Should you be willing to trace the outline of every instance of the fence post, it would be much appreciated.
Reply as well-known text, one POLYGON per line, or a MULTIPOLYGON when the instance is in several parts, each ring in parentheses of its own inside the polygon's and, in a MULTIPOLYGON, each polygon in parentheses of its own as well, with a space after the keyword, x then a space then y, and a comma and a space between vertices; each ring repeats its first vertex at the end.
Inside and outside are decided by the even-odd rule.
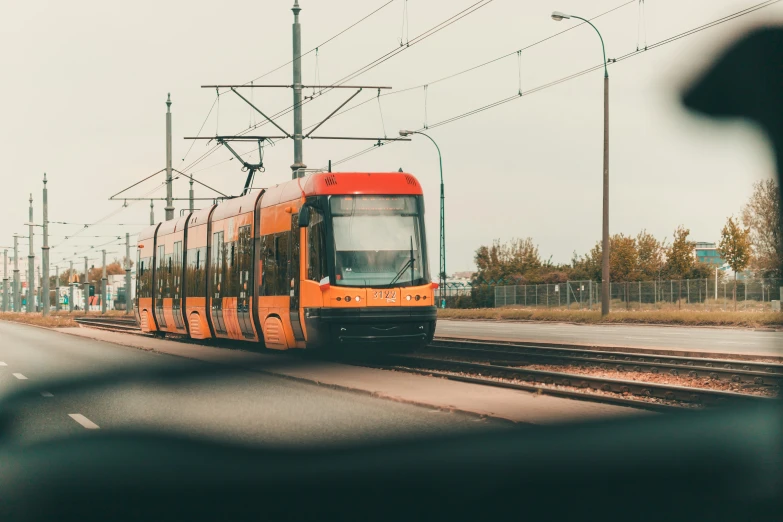
POLYGON ((536 302, 535 306, 537 309, 538 305, 538 285, 534 285, 535 287, 535 296, 536 302))
POLYGON ((689 297, 690 279, 686 280, 686 290, 687 298, 686 303, 689 304, 690 304, 689 297))
POLYGON ((567 308, 570 309, 570 283, 568 280, 566 283, 567 304, 567 308))

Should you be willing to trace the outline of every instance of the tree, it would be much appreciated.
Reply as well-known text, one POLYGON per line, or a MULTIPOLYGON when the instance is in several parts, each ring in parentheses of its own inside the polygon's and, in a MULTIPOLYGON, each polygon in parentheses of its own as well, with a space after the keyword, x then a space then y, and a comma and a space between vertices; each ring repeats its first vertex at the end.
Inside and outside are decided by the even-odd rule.
POLYGON ((747 268, 751 261, 752 244, 750 238, 750 229, 743 229, 734 221, 733 217, 729 217, 726 224, 723 228, 718 249, 719 253, 734 272, 734 287, 733 292, 734 308, 736 311, 736 298, 737 272, 741 271, 747 268))
POLYGON ((659 279, 665 264, 664 256, 665 252, 665 239, 662 243, 644 229, 636 236, 636 242, 638 257, 638 270, 640 280, 649 281, 659 279))
POLYGON ((742 221, 744 226, 750 230, 750 239, 754 250, 753 267, 770 276, 777 278, 781 277, 781 263, 783 263, 783 238, 781 238, 780 221, 780 207, 779 190, 774 180, 768 179, 754 184, 754 192, 742 210, 742 221))
POLYGON ((538 249, 534 244, 531 238, 513 239, 508 243, 502 243, 498 240, 494 240, 491 246, 482 246, 476 250, 474 258, 477 268, 476 279, 481 282, 488 281, 497 281, 509 279, 528 280, 533 276, 533 272, 542 267, 541 261, 538 249))
POLYGON ((694 254, 694 250, 695 244, 687 239, 691 231, 680 225, 674 232, 674 239, 671 245, 666 251, 666 271, 668 276, 672 278, 680 279, 688 277, 693 271, 696 261, 694 254))
POLYGON ((626 282, 638 280, 638 253, 635 239, 631 237, 627 237, 622 234, 615 234, 610 239, 610 277, 612 282, 626 282))
MULTIPOLYGON (((125 275, 125 270, 117 259, 114 262, 108 263, 106 267, 106 271, 107 277, 110 275, 125 275)), ((100 281, 102 278, 102 266, 95 266, 89 270, 89 281, 100 281)))

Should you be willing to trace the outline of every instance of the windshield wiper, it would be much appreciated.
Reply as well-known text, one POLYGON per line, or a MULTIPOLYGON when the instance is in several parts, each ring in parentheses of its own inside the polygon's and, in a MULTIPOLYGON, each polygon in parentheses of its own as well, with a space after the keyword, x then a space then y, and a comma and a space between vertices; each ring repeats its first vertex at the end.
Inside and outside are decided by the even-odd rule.
POLYGON ((393 285, 401 278, 405 271, 409 266, 411 269, 411 285, 413 285, 414 279, 414 267, 415 259, 413 255, 413 246, 412 235, 410 238, 411 244, 410 253, 410 257, 396 275, 394 279, 388 284, 393 285))

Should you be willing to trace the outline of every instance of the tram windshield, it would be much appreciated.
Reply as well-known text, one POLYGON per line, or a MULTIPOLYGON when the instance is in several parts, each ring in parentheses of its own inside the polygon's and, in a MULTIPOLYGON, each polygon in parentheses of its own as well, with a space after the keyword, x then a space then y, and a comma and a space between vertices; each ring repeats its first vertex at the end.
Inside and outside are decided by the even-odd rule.
POLYGON ((330 203, 333 223, 335 262, 335 284, 343 286, 409 286, 423 283, 427 277, 422 234, 422 218, 416 196, 333 196, 330 203))

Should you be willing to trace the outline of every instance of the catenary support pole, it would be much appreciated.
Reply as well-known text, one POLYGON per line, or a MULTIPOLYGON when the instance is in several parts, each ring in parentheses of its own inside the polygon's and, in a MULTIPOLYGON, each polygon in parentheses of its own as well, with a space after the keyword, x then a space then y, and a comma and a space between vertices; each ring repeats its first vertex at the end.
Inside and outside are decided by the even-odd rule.
POLYGON ((32 194, 30 194, 29 201, 29 237, 28 273, 27 281, 28 287, 28 294, 26 310, 27 313, 31 313, 35 311, 35 270, 34 261, 35 257, 34 253, 33 208, 32 202, 33 202, 32 194))
POLYGON ((73 279, 74 272, 73 265, 73 261, 70 261, 69 278, 68 276, 69 286, 69 312, 73 312, 74 308, 75 286, 73 279))
POLYGON ((150 225, 154 225, 155 224, 154 213, 154 201, 152 200, 150 200, 150 225))
POLYGON ((86 316, 89 309, 89 278, 88 261, 88 257, 84 255, 84 278, 83 293, 84 311, 86 316))
POLYGON ((107 309, 107 283, 106 260, 106 251, 104 248, 102 251, 102 267, 101 290, 101 313, 106 315, 107 309))
POLYGON ((291 166, 292 172, 292 178, 303 177, 306 166, 303 162, 302 139, 302 91, 301 68, 301 28, 298 17, 301 10, 297 0, 295 0, 292 10, 294 14, 294 21, 292 29, 293 43, 293 89, 294 145, 294 162, 291 166))
POLYGON ((59 266, 56 265, 55 268, 56 273, 55 278, 55 310, 59 312, 61 308, 60 303, 60 291, 59 266))
MULTIPOLYGON (((131 307, 131 267, 130 252, 129 233, 126 233, 126 236, 125 240, 126 244, 125 269, 125 284, 126 306, 125 315, 129 315, 131 307)), ((191 204, 192 206, 192 199, 191 204)))
POLYGON ((9 289, 8 272, 8 268, 7 249, 4 249, 4 256, 3 289, 3 304, 2 308, 3 312, 9 312, 9 289))
POLYGON ((170 92, 166 103, 167 107, 166 120, 166 190, 167 190, 165 214, 165 220, 172 220, 174 217, 174 210, 172 198, 173 197, 172 178, 172 124, 170 108, 172 103, 170 99, 170 92))
POLYGON ((49 273, 49 257, 48 234, 48 194, 46 174, 44 172, 43 183, 43 194, 42 198, 43 212, 43 235, 42 258, 41 264, 42 268, 42 316, 48 316, 50 309, 50 297, 49 292, 50 288, 49 273))
POLYGON ((14 233, 14 259, 13 282, 13 303, 15 312, 21 312, 21 283, 18 262, 19 258, 18 247, 18 236, 14 233))

